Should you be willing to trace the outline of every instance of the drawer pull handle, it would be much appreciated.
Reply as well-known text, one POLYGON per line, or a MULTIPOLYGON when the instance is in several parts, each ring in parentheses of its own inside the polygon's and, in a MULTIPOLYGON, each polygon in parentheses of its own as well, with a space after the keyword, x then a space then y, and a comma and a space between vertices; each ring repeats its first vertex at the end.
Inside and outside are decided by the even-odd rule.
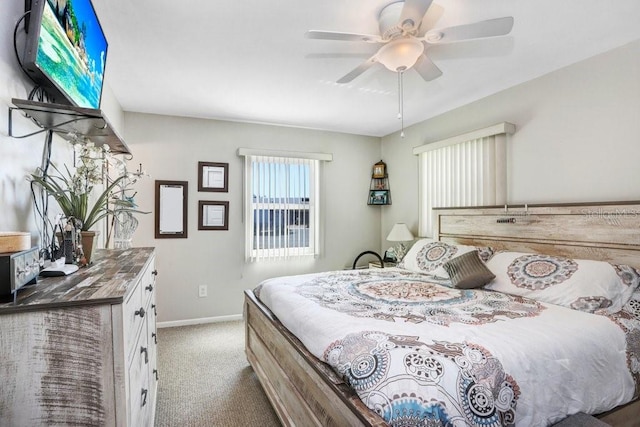
POLYGON ((142 394, 141 392, 143 399, 141 407, 142 405, 142 407, 146 405, 147 399, 148 390, 146 389, 142 389, 142 394))
POLYGON ((145 314, 145 312, 144 308, 141 307, 140 309, 135 311, 134 315, 138 316, 138 315, 142 318, 144 318, 145 314))
POLYGON ((144 353, 145 357, 145 364, 148 364, 148 351, 146 347, 141 347, 140 354, 144 353))
POLYGON ((153 303, 151 307, 153 308, 154 312, 154 316, 158 316, 157 315, 156 305, 154 304, 153 303))
POLYGON ((157 369, 153 369, 153 373, 155 376, 156 381, 158 381, 158 371, 157 369))
POLYGON ((153 290, 153 286, 150 284, 151 285, 147 285, 145 288, 145 290, 149 291, 150 292, 154 291, 153 290))
POLYGON ((151 336, 154 340, 154 342, 157 346, 157 335, 154 331, 151 335, 151 336))
POLYGON ((157 276, 158 273, 157 270, 153 270, 151 273, 152 275, 157 276))

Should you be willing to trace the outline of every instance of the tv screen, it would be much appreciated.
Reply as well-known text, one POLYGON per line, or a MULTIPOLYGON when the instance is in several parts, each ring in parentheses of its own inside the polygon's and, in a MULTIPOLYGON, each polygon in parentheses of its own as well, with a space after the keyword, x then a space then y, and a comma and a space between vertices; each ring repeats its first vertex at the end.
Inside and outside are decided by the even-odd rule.
POLYGON ((23 64, 25 70, 37 84, 41 85, 55 98, 56 103, 68 103, 81 107, 99 109, 101 99, 108 44, 92 4, 90 0, 32 0, 31 10, 23 64))

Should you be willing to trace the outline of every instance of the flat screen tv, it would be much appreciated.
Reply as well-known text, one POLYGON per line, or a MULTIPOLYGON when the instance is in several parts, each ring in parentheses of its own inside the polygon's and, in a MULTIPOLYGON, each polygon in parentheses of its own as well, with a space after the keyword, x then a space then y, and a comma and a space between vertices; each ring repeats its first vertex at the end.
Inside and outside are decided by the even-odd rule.
POLYGON ((99 109, 101 100, 108 44, 97 16, 90 0, 32 0, 30 10, 23 66, 28 75, 54 97, 56 103, 68 104, 80 107, 99 109))

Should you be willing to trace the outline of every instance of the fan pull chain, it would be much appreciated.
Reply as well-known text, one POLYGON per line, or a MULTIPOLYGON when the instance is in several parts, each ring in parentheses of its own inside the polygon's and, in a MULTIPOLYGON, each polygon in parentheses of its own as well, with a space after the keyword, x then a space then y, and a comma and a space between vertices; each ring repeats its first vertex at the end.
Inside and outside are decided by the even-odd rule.
POLYGON ((404 109, 403 102, 404 104, 403 85, 403 76, 404 70, 399 70, 398 73, 398 117, 401 121, 401 132, 400 134, 401 138, 405 138, 404 129, 404 109))
POLYGON ((397 90, 398 96, 398 111, 397 118, 399 121, 402 117, 402 108, 401 87, 401 73, 399 70, 397 74, 398 88, 398 92, 397 90))

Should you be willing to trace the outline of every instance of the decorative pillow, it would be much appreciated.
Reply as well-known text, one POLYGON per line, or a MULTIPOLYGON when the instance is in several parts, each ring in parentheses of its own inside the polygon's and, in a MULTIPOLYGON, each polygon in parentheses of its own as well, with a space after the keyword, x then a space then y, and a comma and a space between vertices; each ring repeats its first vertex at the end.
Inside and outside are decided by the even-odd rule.
POLYGON ((510 252, 498 252, 487 262, 487 266, 497 277, 484 288, 514 295, 518 295, 591 313, 596 312, 610 314, 617 312, 624 306, 640 283, 640 272, 632 267, 624 265, 613 265, 604 261, 580 260, 539 254, 510 252))
MULTIPOLYGON (((635 329, 640 330, 640 310, 640 288, 638 288, 632 295, 621 311, 614 316, 617 317, 621 320, 624 319, 630 319, 634 321, 635 325, 635 329)), ((637 356, 640 361, 640 354, 637 354, 637 356)), ((625 323, 628 325, 633 325, 633 323, 625 323)))
POLYGON ((485 265, 479 257, 477 250, 472 252, 468 252, 445 263, 443 267, 446 271, 451 279, 452 284, 454 288, 465 289, 479 288, 490 282, 495 276, 485 265))
POLYGON ((482 261, 486 263, 494 254, 495 252, 494 248, 487 246, 483 246, 481 247, 476 247, 479 257, 482 261))
POLYGON ((441 278, 449 279, 449 275, 443 267, 446 262, 454 258, 469 252, 473 252, 477 250, 474 246, 451 244, 426 238, 417 241, 410 249, 400 264, 399 267, 415 272, 426 273, 441 278))

